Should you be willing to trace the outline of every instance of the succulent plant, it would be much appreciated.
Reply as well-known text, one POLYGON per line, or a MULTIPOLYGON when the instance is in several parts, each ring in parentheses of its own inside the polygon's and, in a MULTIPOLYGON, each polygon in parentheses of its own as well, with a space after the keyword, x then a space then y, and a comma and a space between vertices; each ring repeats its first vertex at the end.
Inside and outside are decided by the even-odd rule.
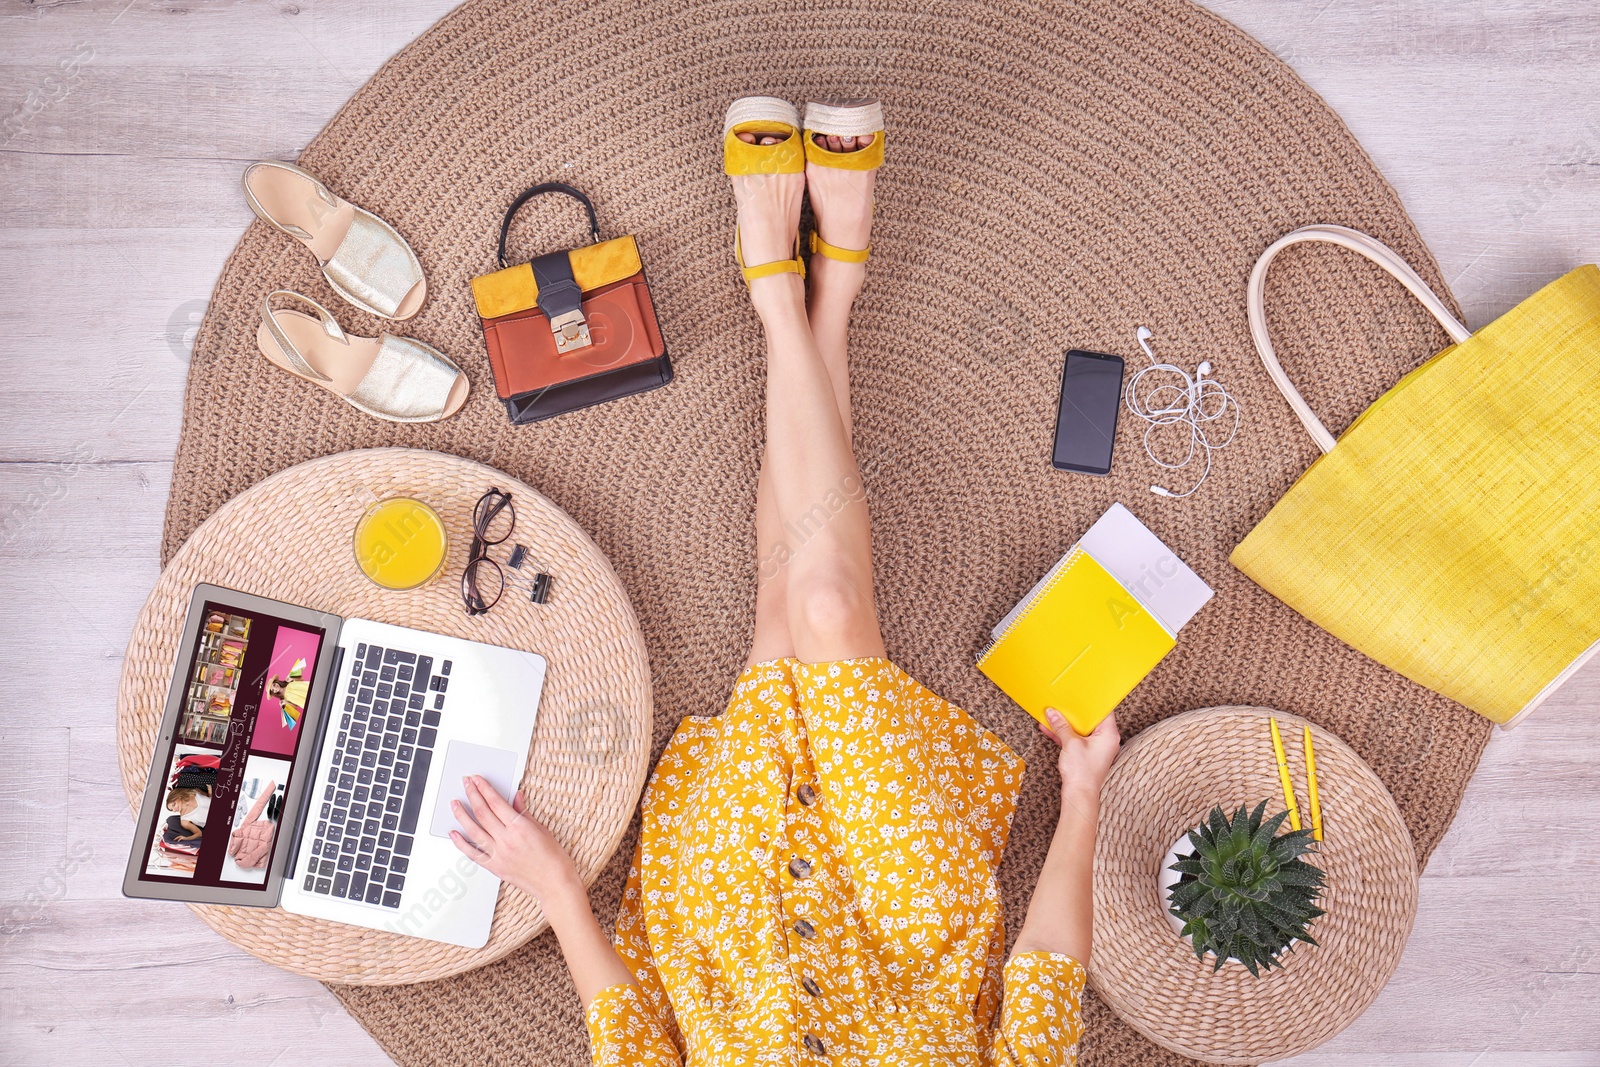
POLYGON ((1220 806, 1213 808, 1206 822, 1187 836, 1195 851, 1169 867, 1182 875, 1169 894, 1170 912, 1184 923, 1183 934, 1191 939, 1195 954, 1203 960, 1208 951, 1215 954, 1215 971, 1230 957, 1239 960, 1258 978, 1261 970, 1283 965, 1277 956, 1297 941, 1316 946, 1306 927, 1325 912, 1315 905, 1324 885, 1324 872, 1301 858, 1315 849, 1310 829, 1278 833, 1288 811, 1264 820, 1266 800, 1249 812, 1242 804, 1230 820, 1220 806))

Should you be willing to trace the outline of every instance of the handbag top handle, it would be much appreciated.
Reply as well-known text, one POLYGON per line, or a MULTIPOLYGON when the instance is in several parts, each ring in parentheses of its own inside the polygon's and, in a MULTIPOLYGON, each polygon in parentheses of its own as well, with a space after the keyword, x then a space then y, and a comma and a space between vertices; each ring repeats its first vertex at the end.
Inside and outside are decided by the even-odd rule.
POLYGON ((500 233, 497 253, 499 265, 502 269, 506 267, 506 244, 510 226, 517 211, 533 197, 549 193, 560 193, 575 199, 586 209, 593 243, 598 243, 601 239, 595 208, 589 198, 578 189, 561 182, 546 182, 532 186, 517 197, 509 207, 504 217, 500 233))
POLYGON ((1354 251, 1377 264, 1403 284, 1439 322, 1454 343, 1465 342, 1472 333, 1453 316, 1446 306, 1404 259, 1385 245, 1360 231, 1332 224, 1316 224, 1299 228, 1277 240, 1264 251, 1251 273, 1247 291, 1247 313, 1251 334, 1257 350, 1269 374, 1323 454, 1331 452, 1337 442, 1307 404, 1278 361, 1268 331, 1264 306, 1266 273, 1270 262, 1283 249, 1293 244, 1310 241, 1331 243, 1354 251))

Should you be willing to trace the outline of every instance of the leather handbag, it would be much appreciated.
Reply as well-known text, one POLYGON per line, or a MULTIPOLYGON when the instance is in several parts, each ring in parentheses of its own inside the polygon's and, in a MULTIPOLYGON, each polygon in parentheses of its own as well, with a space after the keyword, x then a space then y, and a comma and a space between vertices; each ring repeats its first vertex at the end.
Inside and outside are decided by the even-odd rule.
POLYGON ((659 387, 673 380, 673 372, 652 302, 635 239, 631 234, 602 241, 594 205, 584 193, 562 182, 538 183, 515 198, 504 217, 498 243, 499 271, 473 278, 471 282, 498 394, 513 424, 531 423, 659 387), (556 192, 577 200, 587 212, 591 242, 581 247, 548 253, 508 267, 505 242, 514 216, 531 198, 556 192))

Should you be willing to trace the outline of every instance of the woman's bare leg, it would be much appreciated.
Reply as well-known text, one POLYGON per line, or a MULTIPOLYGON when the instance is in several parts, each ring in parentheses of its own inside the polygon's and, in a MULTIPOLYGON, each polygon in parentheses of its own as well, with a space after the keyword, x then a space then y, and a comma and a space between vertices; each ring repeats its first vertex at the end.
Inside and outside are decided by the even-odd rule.
MULTIPOLYGON (((788 624, 787 588, 789 547, 786 542, 776 508, 766 467, 764 462, 758 476, 756 509, 757 589, 754 633, 746 664, 751 665, 794 656, 795 650, 788 624)), ((778 143, 782 138, 769 135, 761 139, 762 144, 778 143)), ((752 258, 747 250, 745 257, 746 264, 761 263, 763 259, 752 258)), ((756 143, 755 135, 739 134, 748 143, 756 143)), ((785 175, 781 181, 792 184, 797 178, 785 175)), ((789 212, 788 200, 784 201, 784 212, 789 212)), ((790 253, 787 248, 782 255, 771 258, 782 258, 790 253)), ((798 199, 793 210, 798 219, 798 199)))
POLYGON ((788 573, 787 562, 789 551, 777 513, 766 469, 764 464, 758 478, 756 510, 757 585, 755 626, 747 666, 795 656, 793 638, 789 631, 787 592, 788 573))
MULTIPOLYGON (((848 439, 853 440, 847 354, 849 321, 852 307, 864 284, 866 264, 839 262, 814 254, 810 261, 808 315, 815 341, 834 383, 837 401, 848 439)), ((842 248, 866 248, 870 235, 875 171, 850 171, 807 164, 807 183, 820 238, 842 248)), ((818 136, 818 140, 833 152, 866 149, 873 137, 818 136)))
MULTIPOLYGON (((764 464, 758 482, 756 513, 758 577, 755 631, 748 661, 750 665, 795 655, 788 623, 788 558, 794 550, 777 512, 769 478, 764 464)), ((812 257, 807 311, 814 339, 833 386, 835 400, 848 439, 852 439, 847 340, 850 309, 865 277, 865 266, 812 257)), ((862 247, 870 223, 870 184, 865 191, 868 205, 864 220, 836 207, 860 201, 861 188, 834 189, 831 174, 853 173, 836 171, 819 176, 820 167, 809 169, 814 208, 826 219, 823 237, 843 247, 862 247), (842 232, 850 225, 861 233, 862 246, 851 244, 842 232), (839 198, 842 191, 849 199, 839 198)), ((863 139, 860 148, 870 141, 863 139)))
MULTIPOLYGON (((798 547, 780 521, 765 463, 758 479, 756 514, 758 580, 755 630, 747 663, 755 664, 796 655, 788 621, 788 559, 798 547)), ((847 436, 851 435, 851 413, 848 372, 847 333, 850 306, 864 278, 864 266, 834 263, 817 257, 812 262, 808 310, 817 346, 832 382, 835 398, 847 436)), ((831 207, 834 199, 823 192, 824 211, 831 207)), ((835 232, 830 228, 823 236, 832 239, 835 232)), ((849 247, 842 238, 833 242, 849 247)), ((742 135, 749 142, 755 139, 749 135, 742 135)), ((860 148, 870 142, 863 138, 860 148)))
MULTIPOLYGON (((863 485, 851 451, 845 342, 850 305, 860 288, 862 266, 817 261, 810 312, 822 328, 821 339, 813 331, 802 283, 796 274, 779 274, 755 281, 750 294, 768 337, 767 454, 758 491, 757 536, 761 577, 752 663, 790 653, 810 662, 884 654, 872 594, 870 528, 863 485)), ((785 258, 792 250, 801 189, 800 175, 734 177, 745 260, 749 265, 785 258)), ((863 192, 860 173, 812 169, 813 201, 825 239, 847 247, 860 247, 866 232, 851 229, 850 219, 863 215, 870 226, 870 207, 852 210, 841 195, 870 206, 870 183, 863 192), (851 188, 840 189, 832 176, 847 173, 855 178, 851 188)))

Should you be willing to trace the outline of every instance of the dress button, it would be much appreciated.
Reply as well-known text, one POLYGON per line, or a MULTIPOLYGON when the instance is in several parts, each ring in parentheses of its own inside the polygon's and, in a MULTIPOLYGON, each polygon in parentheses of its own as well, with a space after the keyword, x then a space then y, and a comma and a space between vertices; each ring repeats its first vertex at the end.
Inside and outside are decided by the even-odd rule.
POLYGON ((815 929, 808 921, 801 919, 795 922, 793 928, 798 935, 804 939, 808 940, 815 937, 815 929))
POLYGON ((812 868, 811 864, 804 859, 797 857, 790 861, 788 868, 792 876, 797 880, 802 880, 806 878, 811 874, 812 868))
POLYGON ((801 983, 804 989, 812 996, 818 998, 822 996, 821 990, 817 983, 811 977, 807 976, 803 978, 801 983))
POLYGON ((821 1056, 826 1056, 826 1048, 822 1041, 813 1034, 808 1032, 804 1036, 803 1042, 806 1048, 814 1054, 821 1056))
POLYGON ((797 797, 802 805, 807 806, 811 806, 814 802, 816 798, 816 793, 812 786, 808 784, 801 784, 797 790, 797 797))

